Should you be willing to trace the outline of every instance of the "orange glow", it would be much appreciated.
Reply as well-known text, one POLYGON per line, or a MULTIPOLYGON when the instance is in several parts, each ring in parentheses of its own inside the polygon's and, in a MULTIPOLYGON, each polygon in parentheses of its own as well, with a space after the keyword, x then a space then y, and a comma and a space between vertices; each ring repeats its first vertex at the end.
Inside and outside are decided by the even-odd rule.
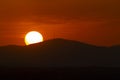
POLYGON ((56 38, 63 38, 72 40, 76 40, 81 42, 102 46, 107 46, 116 45, 120 44, 120 9, 119 11, 120 5, 119 6, 120 0, 71 0, 51 0, 53 1, 45 0, 1 0, 0 3, 0 46, 9 45, 25 45, 24 38, 26 33, 33 30, 41 32, 44 37, 44 41, 45 40, 56 38))

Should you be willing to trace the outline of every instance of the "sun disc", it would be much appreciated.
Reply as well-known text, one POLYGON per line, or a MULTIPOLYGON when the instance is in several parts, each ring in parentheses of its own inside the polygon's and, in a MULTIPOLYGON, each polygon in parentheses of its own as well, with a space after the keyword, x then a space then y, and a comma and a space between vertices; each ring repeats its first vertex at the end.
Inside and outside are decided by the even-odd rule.
POLYGON ((43 41, 43 37, 42 34, 36 31, 30 31, 32 32, 28 32, 25 37, 25 44, 28 45, 38 43, 43 41))

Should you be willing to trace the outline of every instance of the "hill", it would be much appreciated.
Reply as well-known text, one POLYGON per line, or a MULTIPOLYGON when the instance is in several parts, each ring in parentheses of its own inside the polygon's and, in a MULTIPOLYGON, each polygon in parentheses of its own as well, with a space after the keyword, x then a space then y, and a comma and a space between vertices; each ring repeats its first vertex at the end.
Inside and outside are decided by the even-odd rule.
POLYGON ((15 45, 0 47, 0 66, 18 67, 86 67, 90 66, 111 67, 119 67, 120 65, 120 58, 119 60, 120 54, 119 55, 120 49, 119 51, 120 47, 108 47, 110 48, 104 47, 99 47, 92 45, 81 43, 76 41, 61 39, 53 39, 51 40, 45 41, 41 43, 31 45, 27 46, 13 46, 15 45))
POLYGON ((11 80, 9 79, 16 80, 36 80, 34 79, 48 80, 52 79, 53 80, 73 80, 78 79, 76 80, 93 79, 91 80, 114 79, 112 80, 120 79, 119 75, 120 73, 120 46, 105 47, 101 47, 92 45, 70 40, 60 39, 51 39, 53 40, 48 40, 41 43, 31 45, 27 46, 18 46, 14 45, 4 46, 0 47, 0 79, 3 80, 11 80))

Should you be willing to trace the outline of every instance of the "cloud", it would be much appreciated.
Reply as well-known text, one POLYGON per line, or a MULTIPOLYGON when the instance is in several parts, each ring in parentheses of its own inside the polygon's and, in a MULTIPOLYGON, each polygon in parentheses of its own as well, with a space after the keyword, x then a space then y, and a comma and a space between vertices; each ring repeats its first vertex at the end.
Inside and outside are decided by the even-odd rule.
POLYGON ((92 19, 110 19, 119 19, 120 17, 120 13, 119 8, 120 10, 120 4, 119 6, 120 1, 118 0, 100 0, 49 0, 17 0, 5 0, 0 2, 0 7, 1 16, 0 14, 1 19, 0 20, 3 21, 5 20, 6 21, 25 19, 35 19, 39 20, 42 18, 40 17, 45 17, 61 19, 67 20, 70 19, 80 19, 84 17, 87 18, 85 17, 92 19))

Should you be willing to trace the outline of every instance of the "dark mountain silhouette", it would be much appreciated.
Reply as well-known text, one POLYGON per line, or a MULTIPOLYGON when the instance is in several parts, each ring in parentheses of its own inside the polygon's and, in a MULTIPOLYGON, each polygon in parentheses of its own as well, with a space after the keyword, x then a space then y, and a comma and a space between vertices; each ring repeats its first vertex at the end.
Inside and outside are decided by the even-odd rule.
POLYGON ((56 39, 45 41, 41 43, 31 45, 27 46, 16 46, 12 45, 8 46, 0 47, 0 64, 1 66, 18 67, 86 67, 90 66, 111 67, 119 67, 120 65, 120 46, 108 47, 110 48, 104 47, 99 47, 92 45, 81 43, 76 41, 61 39, 57 38, 59 39, 56 39))
POLYGON ((17 46, 13 45, 5 46, 0 47, 0 79, 3 80, 11 80, 9 79, 16 80, 33 80, 37 79, 42 80, 76 80, 74 79, 80 80, 89 79, 96 80, 100 80, 107 79, 105 80, 111 79, 115 80, 116 79, 120 79, 119 75, 120 73, 120 46, 104 47, 100 47, 88 44, 81 43, 76 41, 61 39, 54 39, 52 40, 48 40, 41 43, 29 45, 30 46, 17 46))

